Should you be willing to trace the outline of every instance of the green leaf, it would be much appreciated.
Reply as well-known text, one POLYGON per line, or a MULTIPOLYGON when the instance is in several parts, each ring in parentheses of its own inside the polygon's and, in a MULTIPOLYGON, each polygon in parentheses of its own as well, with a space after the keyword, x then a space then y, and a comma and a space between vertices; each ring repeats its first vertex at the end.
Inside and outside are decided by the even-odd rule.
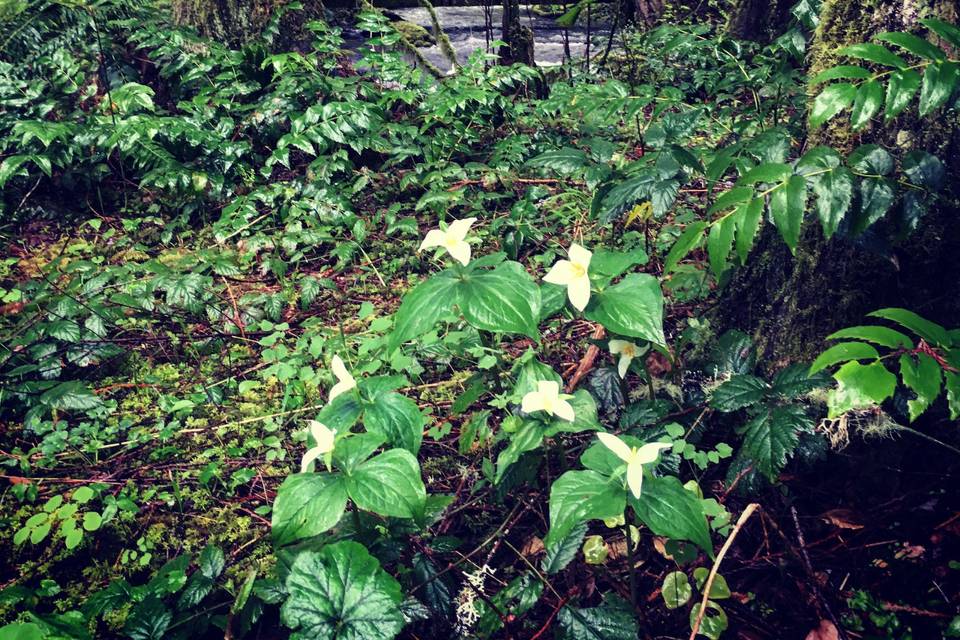
POLYGON ((958 78, 960 74, 960 65, 954 62, 944 62, 929 64, 924 72, 921 90, 919 112, 922 118, 946 103, 956 87, 958 78))
POLYGON ((288 476, 280 486, 273 506, 271 529, 275 544, 279 546, 321 534, 335 526, 340 520, 345 509, 347 500, 346 485, 341 474, 309 473, 301 473, 288 476))
POLYGON ((701 242, 703 233, 708 224, 706 221, 699 221, 689 224, 684 231, 674 243, 667 255, 664 261, 663 273, 666 274, 674 270, 678 263, 695 247, 701 242))
POLYGON ((416 455, 421 445, 425 420, 416 402, 407 397, 395 392, 389 392, 378 396, 374 402, 365 408, 363 422, 368 431, 382 435, 393 447, 400 447, 416 455))
POLYGON ((878 361, 864 366, 855 360, 844 364, 834 375, 839 386, 828 394, 828 418, 835 418, 851 410, 877 406, 892 395, 896 389, 897 377, 889 371, 878 361))
POLYGON ((916 394, 917 398, 908 401, 908 409, 911 422, 915 421, 936 399, 941 394, 942 370, 938 362, 927 353, 918 353, 915 357, 907 354, 901 355, 900 364, 901 377, 905 385, 916 394))
POLYGON ((428 608, 436 615, 445 620, 449 619, 453 612, 453 599, 449 585, 429 556, 423 553, 418 553, 413 556, 411 565, 413 570, 413 575, 417 584, 423 586, 416 590, 417 595, 422 597, 428 608))
POLYGON ((922 79, 917 71, 910 69, 894 71, 890 76, 887 87, 885 117, 888 121, 900 114, 910 103, 920 86, 922 79))
POLYGON ((633 266, 646 264, 650 258, 642 248, 637 248, 630 251, 612 251, 604 249, 599 249, 593 252, 590 264, 591 273, 600 274, 612 278, 618 277, 633 266))
POLYGON ((844 47, 840 50, 840 54, 877 63, 885 66, 897 68, 904 68, 909 65, 901 58, 885 47, 872 43, 859 43, 844 47))
POLYGON ((720 195, 716 200, 714 204, 707 212, 711 214, 719 211, 723 211, 737 206, 752 199, 754 195, 754 190, 750 187, 745 186, 741 187, 736 187, 720 195))
POLYGON ((416 458, 409 451, 402 449, 391 449, 359 465, 350 476, 346 476, 346 491, 358 508, 386 516, 410 518, 421 512, 426 500, 426 492, 420 474, 420 468, 416 458))
MULTIPOLYGON (((699 634, 707 637, 711 640, 718 640, 728 627, 728 617, 720 605, 708 599, 707 604, 707 612, 702 619, 699 634)), ((691 627, 695 624, 696 619, 698 618, 702 603, 698 602, 692 607, 689 618, 691 627)))
POLYGON ((808 365, 796 363, 779 370, 771 382, 772 392, 789 398, 793 398, 828 385, 831 378, 825 374, 810 375, 808 365))
POLYGON ((661 586, 661 592, 666 608, 671 610, 676 609, 686 604, 692 596, 693 591, 686 574, 681 571, 675 571, 670 573, 665 577, 661 586))
POLYGON ((835 364, 853 360, 870 359, 875 360, 879 358, 879 354, 873 346, 862 342, 843 342, 830 347, 818 356, 810 367, 810 373, 813 374, 835 364))
POLYGON ((638 629, 636 616, 631 606, 619 597, 607 595, 600 606, 589 608, 578 608, 567 605, 561 608, 557 617, 559 628, 557 636, 558 640, 636 640, 638 629))
POLYGON ((620 483, 612 483, 608 477, 593 471, 567 471, 556 480, 551 487, 549 503, 550 529, 543 542, 548 549, 558 544, 578 525, 588 520, 612 518, 622 515, 625 508, 625 491, 620 483))
POLYGON ((442 316, 458 302, 459 281, 447 272, 442 272, 424 281, 404 296, 402 303, 396 314, 394 329, 390 336, 389 347, 391 351, 407 341, 415 338, 432 329, 442 316))
POLYGON ((85 512, 83 516, 82 523, 83 529, 89 532, 95 531, 99 529, 101 525, 102 519, 100 514, 96 512, 85 512))
MULTIPOLYGON (((710 590, 709 598, 714 600, 719 599, 725 599, 731 597, 731 591, 724 577, 720 574, 716 574, 710 590)), ((693 571, 693 576, 698 590, 702 592, 709 575, 709 570, 705 567, 698 567, 693 571)))
POLYGON ((857 92, 853 105, 851 115, 851 124, 853 132, 859 131, 865 127, 870 121, 880 110, 883 104, 884 96, 883 86, 875 80, 872 80, 861 84, 857 92))
POLYGON ((960 48, 960 28, 955 25, 948 23, 936 18, 928 18, 918 21, 956 48, 960 48))
POLYGON ((547 549, 541 564, 542 570, 548 574, 554 574, 564 569, 576 556, 588 528, 587 523, 583 522, 577 525, 556 544, 547 549))
POLYGON ((531 159, 527 162, 528 166, 539 168, 543 168, 565 175, 573 174, 588 165, 588 158, 585 152, 581 150, 569 147, 565 147, 561 149, 545 152, 531 159))
POLYGON ((960 416, 960 374, 952 372, 944 371, 944 383, 947 394, 947 402, 951 420, 957 420, 960 416))
POLYGON ((768 183, 772 184, 785 182, 793 172, 792 166, 782 163, 766 163, 757 166, 751 169, 739 178, 737 185, 754 185, 760 183, 768 183))
POLYGON ((332 459, 334 465, 348 475, 352 473, 356 466, 368 459, 386 440, 385 436, 378 433, 350 433, 344 437, 337 440, 332 459))
POLYGON ((712 407, 724 412, 732 412, 761 401, 770 390, 770 386, 762 379, 748 374, 734 376, 716 388, 711 395, 710 403, 712 407))
POLYGON ((795 252, 798 243, 806 205, 806 180, 801 176, 791 176, 784 186, 771 191, 769 205, 773 221, 791 252, 795 252))
POLYGON ((629 500, 640 520, 656 534, 676 540, 685 540, 695 543, 712 558, 714 554, 707 522, 701 502, 693 492, 686 490, 675 476, 645 478, 640 498, 636 499, 630 494, 629 500))
POLYGON ((519 333, 535 339, 539 337, 538 324, 541 304, 540 289, 523 267, 518 262, 504 262, 492 271, 475 273, 460 285, 459 302, 464 316, 471 325, 480 330, 508 333, 519 333))
POLYGON ((882 326, 856 326, 843 329, 827 336, 826 340, 849 339, 863 340, 892 349, 904 348, 912 350, 914 346, 911 339, 901 332, 882 326))
POLYGON ((634 274, 628 275, 616 285, 612 286, 593 296, 592 303, 584 313, 587 318, 603 325, 608 331, 620 335, 643 339, 658 345, 665 345, 666 341, 663 330, 663 297, 659 282, 656 278, 648 274, 634 274))
POLYGON ((851 106, 856 96, 857 89, 855 85, 848 83, 835 83, 827 86, 814 100, 809 119, 811 128, 816 129, 844 110, 851 106))
POLYGON ((324 547, 320 552, 306 551, 297 554, 285 583, 289 596, 281 609, 281 621, 295 631, 290 636, 291 640, 392 640, 400 631, 404 623, 400 607, 403 598, 400 584, 380 567, 379 563, 361 544, 351 541, 343 541, 324 547))
POLYGON ((82 411, 96 408, 101 405, 101 400, 87 387, 79 381, 69 381, 60 383, 43 393, 40 397, 40 402, 54 409, 69 411, 82 411))
POLYGON ((782 405, 768 411, 764 411, 753 417, 743 428, 743 453, 753 461, 756 469, 767 477, 771 482, 775 482, 777 477, 793 453, 799 441, 799 432, 807 430, 812 426, 812 421, 798 405, 782 405))
POLYGON ((747 203, 741 205, 739 209, 736 236, 736 249, 741 265, 746 263, 747 258, 752 248, 761 223, 764 206, 763 198, 754 198, 747 203))
POLYGON ((798 162, 797 167, 798 173, 805 176, 810 183, 817 198, 816 203, 817 213, 826 237, 832 237, 852 203, 853 189, 853 175, 846 167, 842 166, 842 159, 836 151, 827 147, 816 147, 804 155, 798 162))
POLYGON ((900 32, 885 32, 874 37, 879 40, 891 43, 917 56, 931 60, 943 60, 947 58, 945 52, 928 41, 920 37, 910 33, 900 32))
POLYGON ((507 470, 520 459, 524 453, 537 449, 543 441, 544 431, 542 424, 538 421, 532 419, 524 421, 520 428, 513 434, 508 445, 499 455, 497 459, 494 483, 499 484, 507 470))
POLYGON ((151 593, 135 606, 125 620, 123 631, 130 640, 163 640, 173 617, 171 612, 167 609, 157 595, 151 593))
POLYGON ((873 73, 862 67, 851 65, 839 65, 824 70, 810 79, 808 83, 811 87, 826 82, 839 79, 864 80, 872 77, 873 73))
POLYGON ((943 327, 926 319, 911 311, 900 308, 885 308, 867 314, 871 316, 881 318, 895 322, 912 331, 929 343, 943 347, 949 347, 952 342, 948 333, 943 327))
POLYGON ((711 270, 718 279, 726 269, 727 259, 733 245, 738 219, 737 215, 740 209, 735 213, 727 216, 720 221, 712 224, 708 238, 708 253, 711 270))

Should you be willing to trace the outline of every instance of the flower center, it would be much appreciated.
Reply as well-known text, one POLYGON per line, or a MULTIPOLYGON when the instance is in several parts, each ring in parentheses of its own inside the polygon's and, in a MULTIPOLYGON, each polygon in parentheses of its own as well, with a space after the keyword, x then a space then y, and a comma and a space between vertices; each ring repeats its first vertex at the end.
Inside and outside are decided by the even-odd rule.
POLYGON ((449 235, 444 238, 444 246, 448 249, 455 247, 458 243, 457 239, 449 235))
POLYGON ((587 274, 587 269, 583 265, 579 263, 573 262, 572 265, 571 270, 575 278, 580 278, 587 274))
POLYGON ((636 355, 636 348, 632 344, 624 346, 621 354, 629 358, 634 358, 636 355))

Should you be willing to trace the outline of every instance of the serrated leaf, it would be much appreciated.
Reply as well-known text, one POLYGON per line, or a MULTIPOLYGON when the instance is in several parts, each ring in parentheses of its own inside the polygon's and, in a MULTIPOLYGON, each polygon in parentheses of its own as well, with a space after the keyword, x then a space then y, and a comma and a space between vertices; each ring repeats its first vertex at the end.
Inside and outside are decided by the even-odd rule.
POLYGON ((712 223, 708 239, 708 253, 711 270, 718 279, 726 268, 728 256, 733 245, 736 228, 739 221, 738 215, 739 209, 735 213, 727 216, 718 222, 712 223))
POLYGON ((864 80, 872 77, 873 73, 862 67, 851 65, 839 65, 824 70, 819 73, 810 79, 808 83, 811 86, 815 86, 824 82, 841 79, 864 80))
POLYGON ((904 69, 893 72, 890 76, 887 87, 885 117, 888 121, 900 114, 910 103, 920 86, 922 81, 921 75, 917 71, 910 69, 904 69))
POLYGON ((834 83, 826 87, 814 100, 810 113, 809 122, 812 129, 818 128, 844 110, 851 106, 856 96, 857 89, 855 85, 848 83, 834 83))
POLYGON ((871 316, 881 318, 895 322, 910 330, 928 342, 938 346, 947 347, 952 343, 947 331, 941 326, 926 319, 911 311, 900 308, 885 308, 867 314, 871 316))
POLYGON ((849 361, 833 375, 839 386, 828 394, 828 418, 835 418, 851 410, 872 407, 880 404, 892 395, 896 389, 897 377, 887 370, 881 362, 874 362, 864 366, 856 361, 849 361))
POLYGON ((542 570, 548 574, 554 574, 564 569, 576 556, 588 528, 586 521, 574 526, 569 533, 555 544, 547 549, 541 564, 542 570))
POLYGON ((944 60, 946 56, 945 52, 928 41, 920 37, 910 33, 902 32, 887 32, 876 35, 876 39, 893 44, 917 56, 931 60, 944 60))
POLYGON ((528 166, 547 169, 565 175, 573 174, 583 168, 588 164, 588 159, 587 154, 583 151, 578 149, 567 147, 561 149, 545 152, 527 161, 528 166))
POLYGON ((883 104, 884 94, 882 85, 874 79, 861 84, 857 91, 851 113, 851 126, 853 131, 861 131, 880 110, 883 104))
POLYGON ((769 204, 772 220, 791 251, 795 252, 799 241, 801 228, 806 207, 806 179, 801 176, 790 176, 785 185, 771 191, 769 204))
POLYGON ((741 265, 745 264, 754 244, 757 233, 760 227, 764 208, 763 198, 755 198, 739 207, 735 244, 737 252, 741 265))
POLYGON ((567 605, 562 608, 557 617, 559 627, 558 640, 636 640, 638 629, 636 616, 629 604, 617 597, 608 595, 600 606, 591 608, 578 608, 567 605))
POLYGON ((436 615, 442 619, 446 620, 450 619, 453 613, 453 597, 449 586, 431 559, 425 553, 416 553, 412 560, 413 575, 418 585, 424 585, 415 592, 421 596, 428 608, 436 615))
POLYGON ((825 236, 829 238, 835 233, 852 202, 854 181, 852 173, 842 165, 842 160, 836 151, 827 147, 816 147, 804 155, 798 162, 797 167, 798 173, 805 176, 810 183, 816 196, 816 208, 825 236))
POLYGON ((743 453, 753 461, 757 470, 764 474, 773 483, 792 455, 799 441, 799 432, 812 426, 812 421, 798 405, 783 405, 768 411, 762 411, 751 419, 743 428, 743 453))
POLYGON ((810 368, 810 373, 812 374, 838 363, 854 360, 870 359, 874 360, 879 359, 879 354, 873 346, 862 342, 844 342, 832 346, 819 355, 812 364, 810 368))
POLYGON ((762 379, 752 375, 742 374, 733 377, 716 388, 711 395, 711 406, 721 411, 730 412, 738 410, 761 401, 770 390, 770 386, 762 379))
POLYGON ((908 66, 904 60, 885 47, 872 43, 858 43, 841 48, 840 53, 848 56, 866 60, 890 67, 897 68, 904 68, 908 66))
POLYGON ((913 349, 913 342, 909 337, 898 331, 882 326, 856 326, 843 329, 827 336, 826 340, 849 339, 863 340, 892 349, 902 348, 913 349))
POLYGON ((914 422, 940 395, 942 379, 942 369, 935 359, 925 353, 919 353, 915 356, 905 354, 900 357, 900 366, 901 378, 906 386, 916 394, 917 398, 908 401, 909 421, 914 422))
POLYGON ((958 78, 960 78, 960 66, 955 62, 950 61, 929 64, 924 73, 921 89, 919 110, 920 116, 924 117, 936 109, 944 105, 956 88, 958 78))

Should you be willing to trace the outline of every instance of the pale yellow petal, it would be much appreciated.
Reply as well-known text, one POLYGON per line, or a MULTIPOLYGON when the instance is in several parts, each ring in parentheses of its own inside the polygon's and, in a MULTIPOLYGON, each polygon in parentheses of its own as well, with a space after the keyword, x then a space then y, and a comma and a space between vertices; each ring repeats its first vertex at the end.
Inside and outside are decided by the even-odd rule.
POLYGON ((465 266, 470 262, 471 252, 471 246, 466 242, 461 240, 447 246, 447 250, 451 256, 465 266))
POLYGON ((476 222, 477 218, 473 217, 454 221, 447 228, 446 234, 448 238, 452 238, 460 241, 464 240, 472 225, 476 222))
POLYGON ((584 269, 588 268, 592 258, 592 254, 593 253, 576 243, 572 243, 570 247, 568 254, 570 261, 583 267, 584 269))
POLYGON ((589 302, 591 291, 591 287, 589 277, 585 275, 575 279, 568 284, 568 296, 571 303, 574 307, 580 311, 584 310, 589 302))
POLYGON ((563 399, 558 399, 553 406, 553 411, 554 415, 561 419, 572 423, 575 419, 575 412, 571 404, 567 401, 563 399))
POLYGON ((338 396, 354 388, 356 385, 355 381, 351 378, 350 380, 336 383, 330 390, 328 401, 333 401, 338 396))
POLYGON ((438 229, 433 229, 427 233, 418 250, 418 251, 422 251, 426 249, 443 246, 446 238, 446 234, 438 229))
POLYGON ((633 357, 628 355, 623 355, 619 358, 618 367, 618 373, 621 378, 625 378, 626 374, 633 359, 633 357))
POLYGON ((673 445, 662 443, 650 443, 644 445, 638 449, 635 458, 635 460, 642 464, 650 463, 656 460, 659 455, 659 452, 663 449, 669 448, 673 445))
POLYGON ((334 375, 339 382, 353 381, 354 379, 347 369, 343 361, 339 355, 334 355, 331 362, 331 368, 334 375))
POLYGON ((612 355, 616 355, 621 353, 627 346, 631 344, 629 341, 618 339, 611 339, 608 344, 609 350, 612 355))
POLYGON ((566 286, 576 279, 577 275, 573 265, 569 260, 558 260, 544 277, 544 281, 555 285, 566 286))
POLYGON ((625 462, 629 462, 632 457, 632 450, 625 442, 615 435, 603 432, 599 432, 597 436, 601 443, 614 453, 616 456, 625 462))
POLYGON ((538 392, 547 398, 553 400, 559 399, 559 392, 560 388, 558 382, 550 380, 542 380, 538 382, 538 392))
POLYGON ((531 391, 522 397, 521 405, 521 409, 523 412, 528 414, 543 410, 545 406, 543 395, 537 391, 531 391))
POLYGON ((315 447, 308 450, 304 455, 301 462, 301 473, 305 473, 311 463, 321 456, 323 452, 319 450, 320 449, 315 447))
POLYGON ((641 463, 634 461, 628 465, 626 474, 627 484, 634 497, 638 499, 640 498, 643 479, 643 467, 641 463))

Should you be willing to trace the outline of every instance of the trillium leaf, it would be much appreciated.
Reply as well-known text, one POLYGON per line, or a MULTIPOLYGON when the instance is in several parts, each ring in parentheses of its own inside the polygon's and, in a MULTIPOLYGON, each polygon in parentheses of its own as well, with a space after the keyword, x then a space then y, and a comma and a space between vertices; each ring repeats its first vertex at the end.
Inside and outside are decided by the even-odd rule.
POLYGON ((430 330, 439 320, 448 311, 458 302, 459 281, 447 272, 442 272, 422 282, 404 296, 403 301, 395 317, 395 326, 390 336, 389 349, 393 350, 405 342, 415 338, 430 330))
POLYGON ((279 488, 273 509, 271 526, 273 538, 276 545, 281 546, 326 532, 339 522, 345 510, 347 499, 346 487, 343 476, 336 474, 312 473, 301 473, 288 476, 279 488))
POLYGON ((344 541, 324 547, 320 552, 306 551, 297 555, 285 583, 290 596, 281 608, 281 621, 292 629, 291 640, 391 640, 399 633, 405 621, 401 612, 402 592, 400 584, 380 567, 379 563, 361 544, 351 541, 344 541))
POLYGON ((643 339, 658 345, 665 345, 666 341, 663 331, 663 296, 658 279, 648 274, 629 274, 621 282, 594 295, 594 303, 584 312, 587 318, 603 325, 607 330, 620 335, 643 339))
POLYGON ((357 466, 353 473, 345 478, 347 494, 358 508, 386 516, 411 518, 422 512, 426 499, 426 491, 420 475, 420 468, 416 459, 409 451, 402 449, 391 449, 357 466))
POLYGON ((568 471, 558 478, 551 487, 549 504, 550 520, 550 529, 543 542, 548 549, 563 540, 576 525, 589 520, 611 518, 622 516, 625 506, 626 492, 620 483, 611 483, 608 477, 594 471, 568 471))
POLYGON ((685 540, 695 543, 712 558, 713 550, 707 522, 701 502, 694 493, 684 488, 679 479, 673 476, 646 478, 639 500, 629 496, 630 503, 634 508, 639 519, 655 533, 676 540, 685 540))
POLYGON ((388 443, 395 447, 400 447, 416 455, 421 445, 425 420, 416 402, 407 397, 395 392, 390 392, 381 395, 369 406, 365 409, 363 421, 368 431, 382 435, 388 443))
POLYGON ((471 325, 480 330, 508 333, 519 333, 537 340, 539 336, 538 326, 541 304, 540 288, 518 262, 504 262, 492 271, 476 273, 461 283, 458 298, 464 316, 471 325))

